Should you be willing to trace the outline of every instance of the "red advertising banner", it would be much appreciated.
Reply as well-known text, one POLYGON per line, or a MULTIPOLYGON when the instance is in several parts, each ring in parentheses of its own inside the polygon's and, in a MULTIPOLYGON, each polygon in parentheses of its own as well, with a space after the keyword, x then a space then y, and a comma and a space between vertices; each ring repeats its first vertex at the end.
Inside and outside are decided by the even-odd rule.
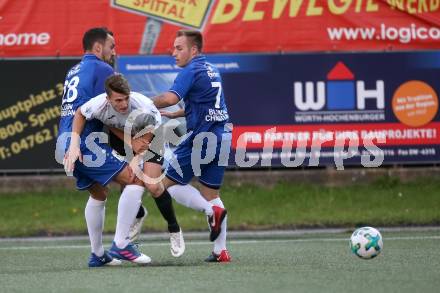
POLYGON ((114 31, 117 41, 117 52, 124 55, 141 54, 169 54, 175 32, 183 27, 203 30, 206 39, 205 53, 255 52, 344 51, 423 50, 431 50, 440 49, 440 0, 251 0, 89 0, 80 2, 75 0, 0 0, 0 57, 65 56, 78 56, 82 54, 81 39, 84 31, 93 26, 106 26, 114 31))
POLYGON ((372 144, 380 146, 419 145, 440 145, 440 136, 436 135, 440 132, 440 122, 432 122, 420 128, 414 128, 399 124, 393 123, 373 123, 369 124, 365 123, 352 124, 348 127, 345 125, 325 125, 321 124, 301 126, 295 125, 277 125, 255 126, 235 126, 233 133, 233 148, 259 149, 270 145, 275 148, 281 148, 285 146, 295 147, 302 146, 308 147, 312 146, 333 147, 336 145, 348 145, 349 142, 361 146, 372 144))

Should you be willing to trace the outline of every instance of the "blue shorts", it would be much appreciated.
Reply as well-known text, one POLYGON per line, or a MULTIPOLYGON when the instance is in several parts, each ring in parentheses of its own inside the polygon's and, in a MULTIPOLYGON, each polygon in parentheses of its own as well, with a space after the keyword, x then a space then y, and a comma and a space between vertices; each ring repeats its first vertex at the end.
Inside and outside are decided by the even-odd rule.
POLYGON ((76 183, 77 189, 82 190, 87 189, 95 183, 98 183, 105 186, 116 176, 122 171, 127 164, 121 156, 108 145, 98 143, 102 155, 97 161, 97 155, 88 149, 85 148, 81 150, 83 157, 83 163, 76 161, 73 175, 76 179, 76 183), (88 160, 86 156, 92 156, 88 160))
MULTIPOLYGON (((200 164, 196 162, 197 166, 193 166, 191 157, 193 148, 191 144, 187 143, 180 144, 174 152, 174 156, 170 161, 166 171, 166 175, 170 180, 183 185, 188 184, 194 176, 198 177, 201 184, 214 189, 219 189, 222 183, 226 166, 224 158, 221 158, 224 152, 220 151, 221 147, 221 143, 216 144, 215 146, 211 146, 210 150, 214 152, 213 159, 209 163, 203 164, 205 163, 200 164), (182 177, 176 169, 180 166, 182 177)), ((200 158, 205 158, 208 146, 198 150, 195 147, 196 154, 200 154, 200 158)), ((229 152, 226 153, 229 157, 229 152)))

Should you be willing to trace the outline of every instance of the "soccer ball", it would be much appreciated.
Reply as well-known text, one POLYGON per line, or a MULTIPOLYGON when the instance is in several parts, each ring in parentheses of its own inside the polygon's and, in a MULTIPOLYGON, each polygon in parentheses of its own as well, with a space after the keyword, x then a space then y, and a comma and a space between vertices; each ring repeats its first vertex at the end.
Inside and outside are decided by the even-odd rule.
POLYGON ((363 259, 370 259, 375 257, 380 254, 383 248, 383 242, 382 237, 379 231, 372 227, 363 227, 354 231, 350 239, 350 247, 352 252, 359 257, 363 259))

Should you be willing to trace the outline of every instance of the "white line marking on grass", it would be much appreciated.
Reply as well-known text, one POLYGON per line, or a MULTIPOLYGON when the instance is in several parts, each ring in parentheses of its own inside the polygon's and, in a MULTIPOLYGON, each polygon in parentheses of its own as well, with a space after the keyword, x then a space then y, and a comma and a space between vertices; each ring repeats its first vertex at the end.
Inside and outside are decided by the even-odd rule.
MULTIPOLYGON (((279 243, 293 243, 298 242, 302 243, 307 242, 337 242, 348 241, 348 238, 312 238, 308 239, 274 239, 244 240, 232 240, 227 243, 234 244, 261 244, 270 243, 274 244, 279 243)), ((0 247, 0 251, 9 250, 32 250, 39 249, 37 250, 48 249, 80 249, 89 248, 89 245, 51 245, 49 246, 24 246, 4 247, 0 247)), ((440 239, 440 236, 404 236, 400 237, 388 237, 384 238, 384 241, 405 240, 431 240, 440 239)), ((168 242, 155 242, 151 243, 146 243, 139 245, 142 247, 169 246, 168 242)), ((211 242, 205 241, 190 241, 186 243, 191 246, 192 245, 206 245, 211 244, 211 242)))
MULTIPOLYGON (((322 235, 325 235, 320 237, 329 237, 328 234, 338 235, 342 233, 349 234, 355 230, 348 228, 324 228, 322 229, 307 229, 285 230, 271 230, 251 231, 247 230, 241 231, 236 231, 232 230, 228 231, 229 239, 233 239, 237 240, 242 239, 278 239, 299 238, 306 237, 303 235, 316 235, 315 237, 322 235)), ((67 242, 74 241, 88 241, 88 236, 84 235, 79 235, 77 236, 30 237, 0 238, 0 245, 3 243, 28 243, 47 242, 58 243, 61 241, 67 242)), ((405 232, 409 233, 414 232, 440 232, 440 226, 417 226, 413 227, 376 227, 380 231, 387 235, 387 232, 405 232)), ((169 233, 161 232, 149 232, 143 234, 141 240, 145 242, 154 241, 167 241, 169 238, 169 233)), ((203 240, 207 238, 204 232, 185 232, 186 239, 199 240, 203 240)), ((105 241, 111 241, 114 235, 108 234, 103 236, 105 241)))

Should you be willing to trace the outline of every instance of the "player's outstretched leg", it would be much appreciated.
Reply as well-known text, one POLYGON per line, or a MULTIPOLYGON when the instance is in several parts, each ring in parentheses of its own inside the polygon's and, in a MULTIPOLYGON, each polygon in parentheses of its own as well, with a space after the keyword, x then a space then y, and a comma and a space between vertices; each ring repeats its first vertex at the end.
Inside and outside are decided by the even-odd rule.
POLYGON ((171 196, 180 204, 198 211, 203 211, 206 215, 208 220, 208 224, 210 229, 210 240, 213 241, 217 238, 220 233, 221 224, 227 212, 225 209, 218 206, 216 207, 210 202, 207 201, 196 188, 189 184, 183 185, 176 184, 167 188, 171 196))
POLYGON ((189 184, 184 185, 176 184, 171 186, 167 189, 172 198, 178 203, 186 207, 193 209, 197 211, 203 211, 206 216, 212 216, 214 212, 213 209, 213 205, 209 202, 201 195, 200 191, 196 189, 196 188, 189 184))

